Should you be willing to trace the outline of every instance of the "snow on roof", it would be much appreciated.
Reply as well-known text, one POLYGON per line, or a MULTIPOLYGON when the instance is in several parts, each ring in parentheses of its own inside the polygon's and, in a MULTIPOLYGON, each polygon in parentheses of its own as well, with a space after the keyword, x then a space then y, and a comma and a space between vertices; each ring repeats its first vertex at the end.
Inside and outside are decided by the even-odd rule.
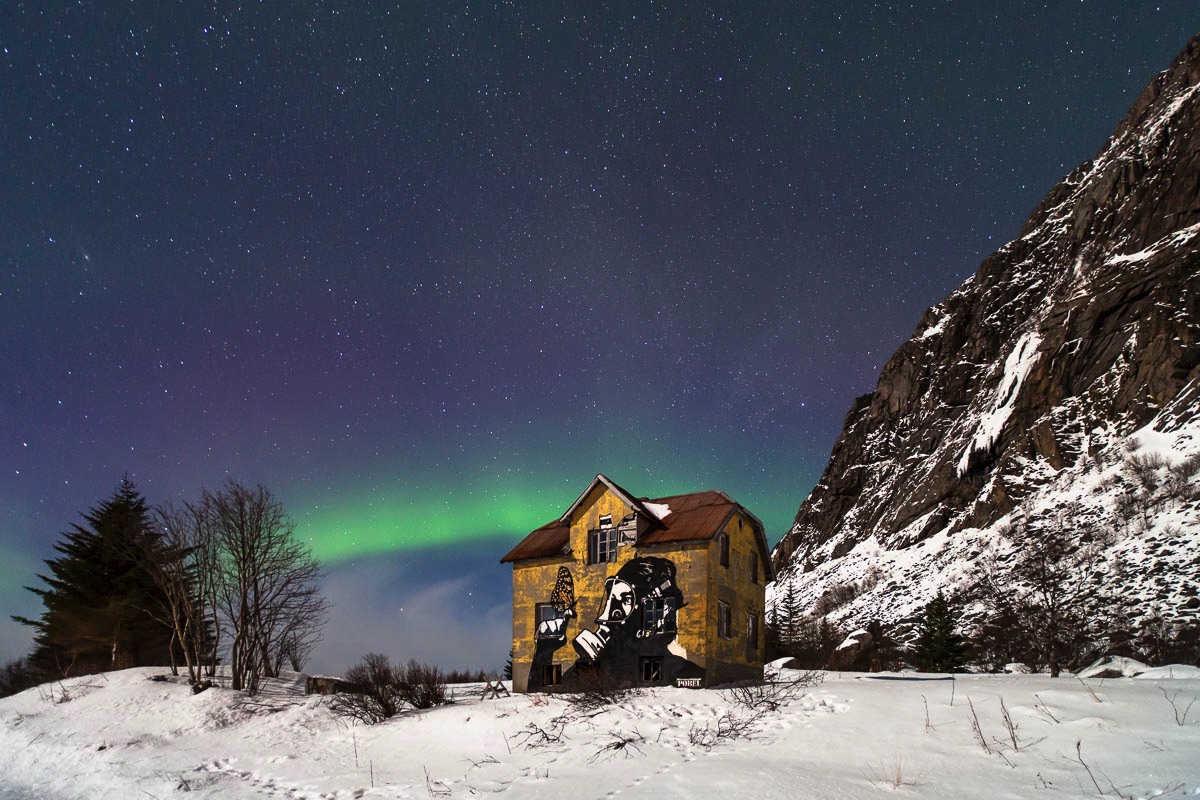
POLYGON ((671 514, 671 507, 667 504, 648 502, 644 501, 642 505, 645 508, 660 521, 671 514))

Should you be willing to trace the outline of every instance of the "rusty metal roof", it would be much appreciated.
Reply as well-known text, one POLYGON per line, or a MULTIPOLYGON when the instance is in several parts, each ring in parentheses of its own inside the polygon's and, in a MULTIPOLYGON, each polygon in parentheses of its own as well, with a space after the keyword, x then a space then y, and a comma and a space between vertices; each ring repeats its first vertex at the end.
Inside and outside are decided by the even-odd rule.
POLYGON ((559 519, 537 528, 501 559, 501 563, 565 554, 569 548, 570 514, 599 481, 627 498, 634 499, 633 507, 651 521, 651 528, 639 538, 638 544, 660 544, 711 539, 719 533, 735 510, 739 509, 751 520, 762 551, 760 562, 767 575, 768 580, 772 580, 770 555, 761 521, 722 491, 712 490, 655 498, 634 498, 601 474, 559 519), (672 512, 659 519, 647 508, 647 504, 666 505, 672 512))
POLYGON ((501 563, 562 554, 569 548, 570 524, 561 520, 556 520, 534 530, 528 535, 501 559, 501 563))

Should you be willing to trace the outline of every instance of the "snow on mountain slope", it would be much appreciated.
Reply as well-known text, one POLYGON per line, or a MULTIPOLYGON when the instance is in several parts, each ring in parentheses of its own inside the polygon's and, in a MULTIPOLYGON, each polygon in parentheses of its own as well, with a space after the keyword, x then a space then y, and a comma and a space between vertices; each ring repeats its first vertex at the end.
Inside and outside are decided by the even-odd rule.
POLYGON ((1175 618, 1198 615, 1195 576, 1200 570, 1200 506, 1196 471, 1181 478, 1200 451, 1200 81, 1200 35, 1167 70, 1152 79, 1100 153, 1067 176, 1032 213, 1018 237, 985 260, 979 272, 921 318, 914 335, 884 366, 875 391, 854 401, 825 472, 773 554, 779 580, 775 596, 791 588, 810 608, 834 586, 857 585, 860 597, 836 613, 849 624, 910 618, 938 589, 959 590, 969 599, 979 556, 997 543, 999 528, 1018 521, 1029 528, 1107 529, 1119 540, 1109 555, 1129 561, 1119 586, 1143 614, 1158 605, 1175 618), (1162 485, 1139 488, 1130 455, 1137 442, 1160 449, 1176 467, 1151 470, 1162 485), (1140 491, 1160 496, 1128 524, 1129 495, 1140 491))
POLYGON ((333 715, 321 698, 281 694, 246 704, 238 693, 216 688, 193 696, 186 685, 146 680, 155 670, 137 669, 64 681, 0 700, 0 798, 285 798, 299 800, 507 796, 546 799, 623 797, 767 800, 801 797, 856 800, 901 791, 908 797, 941 800, 965 798, 1075 798, 1094 794, 1089 769, 1112 796, 1182 798, 1200 794, 1200 725, 1193 712, 1179 725, 1174 714, 1200 694, 1200 669, 1179 667, 1153 670, 1136 678, 1083 682, 1039 676, 968 676, 828 674, 824 682, 761 718, 746 737, 727 739, 709 747, 697 743, 697 731, 713 730, 726 714, 744 718, 748 712, 720 691, 653 688, 558 728, 552 721, 569 708, 561 696, 529 695, 482 701, 477 688, 460 687, 455 705, 401 715, 377 726, 351 725, 333 715), (985 753, 972 730, 973 712, 988 745, 985 753), (557 741, 538 743, 534 730, 560 733, 557 741), (1011 737, 1004 724, 1003 708, 1015 723, 1011 737))

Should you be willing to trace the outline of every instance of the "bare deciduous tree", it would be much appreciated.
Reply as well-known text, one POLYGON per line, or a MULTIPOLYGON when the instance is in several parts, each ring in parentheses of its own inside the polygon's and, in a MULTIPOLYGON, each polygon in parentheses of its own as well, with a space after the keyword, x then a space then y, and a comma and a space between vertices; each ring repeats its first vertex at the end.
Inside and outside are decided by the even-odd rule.
POLYGON ((308 547, 294 538, 294 527, 280 503, 263 485, 250 489, 231 479, 218 493, 204 491, 200 504, 207 524, 211 526, 217 555, 215 591, 221 622, 230 637, 229 654, 233 688, 256 692, 261 678, 277 675, 285 658, 306 653, 319 638, 328 605, 319 592, 321 570, 308 547))
POLYGON ((1107 607, 1104 577, 1106 573, 1105 552, 1111 541, 1111 535, 1097 529, 1072 535, 1066 531, 1073 514, 1068 509, 1055 525, 1049 525, 1037 530, 1024 526, 1010 526, 999 531, 1012 547, 1007 564, 1002 564, 994 557, 986 570, 985 584, 994 619, 1006 618, 1019 628, 1012 635, 1029 643, 1033 650, 1027 657, 1048 667, 1054 678, 1081 655, 1088 645, 1100 639, 1103 632, 1093 629, 1101 618, 1096 612, 1107 607))
POLYGON ((172 629, 171 659, 173 672, 177 673, 175 657, 177 651, 182 654, 191 684, 198 684, 208 647, 212 645, 212 608, 206 604, 204 590, 211 581, 211 574, 198 570, 198 565, 207 561, 199 551, 206 546, 201 510, 189 504, 178 506, 169 503, 154 509, 153 523, 158 530, 158 537, 153 546, 141 545, 135 555, 158 588, 161 596, 160 607, 146 610, 172 629))

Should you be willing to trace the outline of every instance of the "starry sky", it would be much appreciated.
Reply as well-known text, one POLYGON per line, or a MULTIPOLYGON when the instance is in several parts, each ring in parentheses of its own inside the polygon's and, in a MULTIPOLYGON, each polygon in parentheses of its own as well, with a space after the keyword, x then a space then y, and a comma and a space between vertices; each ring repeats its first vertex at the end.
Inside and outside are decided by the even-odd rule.
MULTIPOLYGON (((501 666, 509 644, 509 570, 497 561, 526 531, 561 514, 598 471, 645 497, 720 487, 758 515, 776 542, 821 472, 851 399, 872 389, 879 369, 920 318, 1008 239, 1052 185, 1101 146, 1137 93, 1200 28, 1200 5, 1187 2, 661 3, 25 2, 0 5, 0 454, 0 611, 36 615, 35 575, 59 534, 130 475, 151 503, 191 498, 231 477, 271 488, 328 570, 327 591, 337 608, 314 667, 340 670, 369 649, 466 668, 501 666)), ((0 621, 0 661, 28 650, 28 631, 0 621)))

